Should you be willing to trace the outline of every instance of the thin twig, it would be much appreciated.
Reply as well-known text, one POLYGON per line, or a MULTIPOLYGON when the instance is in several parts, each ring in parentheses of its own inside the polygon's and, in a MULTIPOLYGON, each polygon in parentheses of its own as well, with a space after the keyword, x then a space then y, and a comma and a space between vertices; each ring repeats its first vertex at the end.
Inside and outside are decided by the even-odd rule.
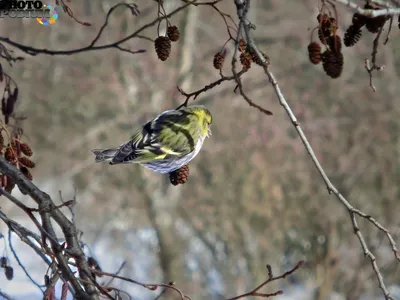
POLYGON ((18 264, 21 268, 32 283, 39 288, 42 293, 43 293, 42 285, 41 285, 34 280, 26 269, 24 265, 23 265, 14 249, 11 238, 11 229, 9 229, 8 232, 8 240, 10 249, 14 256, 18 264))
POLYGON ((258 291, 265 286, 271 282, 282 279, 284 279, 288 276, 292 274, 303 265, 304 265, 304 261, 302 261, 302 260, 297 263, 295 267, 279 276, 273 276, 272 269, 270 265, 267 265, 268 275, 268 279, 249 292, 227 299, 228 300, 234 300, 252 296, 256 296, 266 298, 276 296, 284 293, 280 290, 272 293, 259 293, 258 291))

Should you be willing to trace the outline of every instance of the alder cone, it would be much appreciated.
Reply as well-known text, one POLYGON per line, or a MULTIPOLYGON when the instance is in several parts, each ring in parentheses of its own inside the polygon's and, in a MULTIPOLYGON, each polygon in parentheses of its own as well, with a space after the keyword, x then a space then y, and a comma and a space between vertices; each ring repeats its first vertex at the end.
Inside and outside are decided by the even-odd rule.
POLYGON ((167 36, 168 36, 170 40, 174 42, 179 40, 180 36, 180 32, 177 26, 173 25, 174 26, 169 26, 167 29, 167 36))
POLYGON ((5 159, 9 162, 14 163, 16 159, 16 155, 15 150, 14 152, 10 146, 9 145, 6 149, 5 154, 4 153, 5 159))
POLYGON ((175 186, 177 185, 186 183, 188 179, 189 175, 189 169, 188 165, 185 165, 181 167, 181 168, 170 173, 169 176, 171 184, 175 186))
POLYGON ((23 165, 28 168, 33 168, 35 167, 35 163, 28 158, 26 157, 19 157, 18 159, 19 163, 23 165))
POLYGON ((327 75, 331 77, 332 78, 337 78, 341 75, 343 68, 344 61, 343 54, 339 52, 335 52, 328 50, 326 50, 322 55, 323 68, 327 75))
POLYGON ((314 64, 319 64, 321 60, 321 46, 316 42, 312 42, 308 45, 308 49, 309 57, 310 61, 314 64))
MULTIPOLYGON (((250 47, 248 47, 247 52, 250 53, 251 57, 253 62, 260 66, 263 66, 263 64, 261 60, 257 55, 257 53, 250 47)), ((260 52, 266 61, 266 65, 268 65, 270 64, 270 60, 269 56, 264 53, 261 50, 260 52)))
POLYGON ((171 40, 167 37, 163 36, 159 36, 155 41, 155 50, 159 59, 163 61, 167 60, 168 56, 169 57, 171 50, 171 40))
POLYGON ((242 39, 240 39, 238 45, 238 49, 240 52, 244 52, 246 50, 246 46, 247 46, 245 41, 242 39))
POLYGON ((354 24, 351 24, 347 30, 346 30, 344 38, 344 43, 346 47, 354 46, 360 39, 362 35, 362 33, 361 28, 360 28, 354 24))
POLYGON ((21 152, 27 156, 32 156, 33 152, 29 145, 25 143, 21 143, 20 146, 21 152))
POLYGON ((222 69, 225 59, 225 55, 223 53, 219 52, 215 54, 213 61, 213 65, 215 69, 220 70, 222 69))
POLYGON ((243 67, 243 69, 247 70, 251 67, 251 63, 252 59, 250 54, 247 52, 242 52, 240 56, 240 61, 243 67))

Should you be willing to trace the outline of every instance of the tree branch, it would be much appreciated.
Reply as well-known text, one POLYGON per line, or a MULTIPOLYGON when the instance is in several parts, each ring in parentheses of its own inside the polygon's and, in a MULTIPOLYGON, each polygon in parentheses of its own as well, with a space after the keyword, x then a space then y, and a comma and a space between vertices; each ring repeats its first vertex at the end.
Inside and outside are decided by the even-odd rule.
MULTIPOLYGON (((264 72, 273 86, 280 104, 287 114, 291 122, 295 128, 306 150, 324 182, 329 193, 333 193, 342 205, 348 210, 354 232, 358 238, 364 253, 364 255, 368 257, 378 280, 379 286, 383 293, 386 299, 393 299, 386 287, 375 257, 369 249, 361 232, 356 219, 356 214, 372 222, 377 228, 385 233, 392 247, 394 253, 397 260, 400 261, 396 244, 388 230, 378 223, 372 218, 353 207, 350 203, 338 190, 332 183, 326 174, 315 154, 295 115, 294 115, 281 90, 275 77, 268 67, 266 60, 258 49, 254 41, 249 32, 249 28, 246 23, 243 27, 248 45, 250 45, 255 51, 258 57, 263 63, 264 72)), ((238 16, 240 20, 246 20, 246 7, 250 4, 250 0, 235 0, 238 16)))

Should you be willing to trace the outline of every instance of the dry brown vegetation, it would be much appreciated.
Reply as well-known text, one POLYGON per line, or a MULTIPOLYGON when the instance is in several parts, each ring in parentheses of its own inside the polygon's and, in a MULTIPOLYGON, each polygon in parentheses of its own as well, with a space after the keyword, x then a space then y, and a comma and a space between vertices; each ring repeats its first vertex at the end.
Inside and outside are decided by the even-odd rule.
MULTIPOLYGON (((187 93, 195 92, 222 77, 213 66, 213 58, 228 38, 226 23, 211 5, 188 5, 168 19, 180 29, 180 40, 172 44, 170 56, 163 62, 157 58, 154 48, 158 24, 149 27, 124 45, 128 50, 147 50, 133 55, 114 48, 67 55, 29 55, 5 43, 7 47, 26 60, 13 63, 12 68, 2 59, 2 68, 19 84, 19 98, 16 110, 28 118, 23 121, 24 138, 34 150, 34 184, 49 195, 56 205, 61 205, 59 191, 65 201, 77 196, 71 214, 66 206, 60 209, 84 234, 80 240, 87 245, 82 249, 86 255, 95 257, 103 271, 113 273, 124 263, 118 275, 146 282, 175 282, 175 286, 193 299, 218 299, 233 297, 250 291, 270 277, 265 266, 269 262, 276 274, 283 274, 304 259, 305 264, 287 279, 269 284, 262 292, 288 291, 298 283, 310 291, 307 299, 329 299, 335 292, 346 299, 378 299, 386 291, 379 287, 377 277, 357 238, 347 210, 327 189, 280 103, 263 67, 253 64, 240 78, 244 90, 251 100, 274 114, 269 116, 250 106, 235 88, 235 80, 227 80, 200 95, 189 103, 205 104, 213 114, 212 136, 192 163, 188 183, 178 187, 170 185, 168 178, 135 165, 112 166, 94 163, 89 149, 112 146, 126 140, 137 125, 152 118, 161 111, 179 106, 187 99, 176 87, 187 93)), ((372 73, 374 92, 363 60, 371 57, 374 35, 365 33, 357 44, 351 48, 343 47, 344 65, 340 78, 327 77, 322 67, 312 66, 307 52, 311 31, 316 25, 321 1, 252 0, 247 19, 257 28, 250 31, 258 48, 269 56, 270 63, 266 69, 272 71, 326 173, 340 193, 356 208, 377 220, 389 230, 394 241, 400 242, 400 104, 400 33, 395 15, 390 41, 382 46, 388 27, 383 30, 376 65, 385 65, 384 71, 372 73)), ((18 43, 42 49, 63 50, 84 47, 96 36, 110 8, 120 1, 86 1, 66 3, 77 19, 92 24, 86 27, 61 12, 59 21, 50 27, 41 26, 31 19, 1 19, 0 35, 18 43)), ((400 282, 399 257, 395 257, 386 234, 365 218, 356 218, 370 251, 375 255, 387 290, 400 282)), ((106 44, 120 39, 158 18, 156 1, 136 1, 140 13, 136 17, 124 6, 114 11, 99 43, 106 44)), ((180 294, 159 285, 156 292, 115 279, 110 286, 127 292, 135 299, 153 299, 162 291, 161 299, 180 299, 180 294)), ((2 196, 0 213, 39 234, 26 212, 2 196)), ((338 32, 342 38, 356 10, 341 4, 348 1, 331 1, 336 3, 338 18, 338 32)), ((11 252, 7 250, 11 265, 15 268, 15 280, 0 286, 0 292, 14 296, 15 289, 26 277, 11 252)), ((21 261, 41 286, 47 267, 39 257, 35 262, 21 261)), ((230 15, 239 24, 237 8, 232 0, 215 3, 220 11, 230 15)), ((231 57, 236 46, 232 41, 227 44, 227 57, 222 71, 225 76, 232 76, 231 57)), ((16 189, 12 194, 27 206, 38 208, 33 200, 16 189)), ((188 1, 166 0, 164 6, 167 14, 188 1)), ((0 232, 6 236, 11 223, 0 223, 0 232)), ((108 276, 96 277, 99 284, 108 283, 108 276)), ((41 221, 47 216, 33 213, 41 221)), ((58 241, 47 240, 48 248, 58 241)), ((388 1, 391 5, 399 7, 398 1, 388 1)), ((160 33, 165 32, 165 24, 161 22, 160 33)), ((362 7, 365 1, 352 1, 362 7)), ((242 70, 238 57, 237 72, 242 70)), ((63 237, 57 226, 54 232, 63 237)), ((14 236, 14 244, 22 243, 14 236)), ((64 273, 59 277, 68 282, 64 273)))

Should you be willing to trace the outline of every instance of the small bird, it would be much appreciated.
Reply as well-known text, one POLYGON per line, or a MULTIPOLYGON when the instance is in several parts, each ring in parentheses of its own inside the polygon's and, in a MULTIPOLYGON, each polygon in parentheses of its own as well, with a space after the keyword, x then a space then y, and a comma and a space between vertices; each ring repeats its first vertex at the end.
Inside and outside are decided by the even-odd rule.
POLYGON ((108 162, 112 165, 131 163, 137 163, 153 171, 160 173, 170 173, 189 163, 199 152, 203 145, 205 138, 211 136, 211 131, 210 126, 212 122, 212 116, 209 110, 203 106, 197 105, 193 105, 177 110, 167 110, 160 114, 154 119, 144 124, 136 130, 130 140, 122 144, 118 147, 106 149, 97 149, 91 150, 95 155, 95 162, 108 162))

